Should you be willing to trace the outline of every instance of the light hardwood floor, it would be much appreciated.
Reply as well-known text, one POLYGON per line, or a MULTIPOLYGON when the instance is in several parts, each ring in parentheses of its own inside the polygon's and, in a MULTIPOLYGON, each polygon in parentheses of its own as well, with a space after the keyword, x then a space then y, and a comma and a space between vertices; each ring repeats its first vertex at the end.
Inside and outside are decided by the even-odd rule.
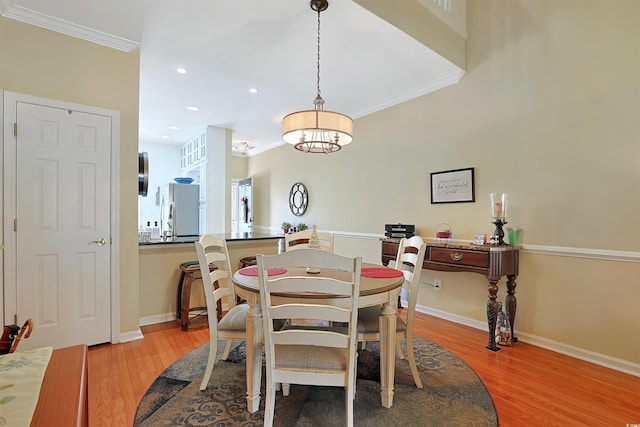
MULTIPOLYGON (((495 403, 501 426, 626 426, 630 424, 640 424, 640 378, 618 372, 520 342, 497 353, 484 350, 488 338, 485 332, 430 316, 417 313, 416 333, 443 346, 466 362, 484 382, 495 403)), ((145 339, 123 344, 90 347, 88 356, 89 384, 89 426, 131 426, 138 402, 148 387, 163 370, 180 357, 208 340, 208 330, 203 324, 191 327, 189 331, 183 333, 177 323, 170 322, 141 328, 145 339)))

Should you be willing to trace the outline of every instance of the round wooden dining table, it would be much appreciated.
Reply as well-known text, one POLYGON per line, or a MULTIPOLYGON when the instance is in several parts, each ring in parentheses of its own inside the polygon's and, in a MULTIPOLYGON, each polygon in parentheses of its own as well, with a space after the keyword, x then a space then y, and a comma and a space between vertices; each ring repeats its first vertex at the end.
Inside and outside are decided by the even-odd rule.
MULTIPOLYGON (((393 403, 395 364, 396 319, 397 299, 405 277, 398 270, 373 264, 363 263, 360 287, 359 308, 382 305, 380 317, 380 362, 381 384, 381 402, 384 407, 391 407, 393 403)), ((247 407, 250 413, 256 412, 259 408, 262 370, 263 334, 263 323, 260 301, 260 294, 256 266, 239 269, 232 278, 237 295, 246 300, 250 307, 246 322, 246 361, 247 407)), ((350 273, 342 271, 323 269, 316 276, 348 279, 350 273)), ((308 276, 305 268, 299 267, 277 272, 285 276, 308 276)), ((333 301, 340 303, 335 299, 319 298, 311 294, 295 295, 295 300, 333 301)))

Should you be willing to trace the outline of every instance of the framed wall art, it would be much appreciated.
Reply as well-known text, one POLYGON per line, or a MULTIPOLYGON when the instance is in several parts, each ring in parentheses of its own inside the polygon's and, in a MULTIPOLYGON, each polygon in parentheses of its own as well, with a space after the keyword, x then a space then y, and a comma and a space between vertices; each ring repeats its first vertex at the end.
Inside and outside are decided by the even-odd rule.
POLYGON ((456 203, 475 202, 474 172, 474 168, 466 168, 437 172, 430 173, 431 197, 431 204, 448 203, 456 203))

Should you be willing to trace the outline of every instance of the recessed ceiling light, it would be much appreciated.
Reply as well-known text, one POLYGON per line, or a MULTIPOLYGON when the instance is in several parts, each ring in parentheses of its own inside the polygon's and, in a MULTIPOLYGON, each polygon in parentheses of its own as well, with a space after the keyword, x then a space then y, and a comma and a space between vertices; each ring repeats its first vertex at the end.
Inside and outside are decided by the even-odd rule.
POLYGON ((258 89, 256 88, 251 88, 250 87, 249 92, 253 94, 258 93, 258 89))
POLYGON ((187 74, 188 72, 189 71, 185 68, 183 67, 179 67, 175 70, 179 73, 182 74, 187 74))
POLYGON ((167 135, 162 135, 162 137, 160 138, 165 139, 171 139, 171 137, 167 135))
POLYGON ((179 130, 179 127, 177 126, 169 126, 169 129, 174 130, 179 130))
POLYGON ((195 106, 186 106, 187 110, 192 111, 199 111, 199 107, 195 106))

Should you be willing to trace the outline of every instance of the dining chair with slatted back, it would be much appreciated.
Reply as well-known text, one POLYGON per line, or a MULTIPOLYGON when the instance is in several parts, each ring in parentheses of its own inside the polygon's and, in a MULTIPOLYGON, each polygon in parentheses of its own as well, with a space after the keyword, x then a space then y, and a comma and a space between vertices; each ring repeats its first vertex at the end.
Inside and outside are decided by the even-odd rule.
MULTIPOLYGON (((396 349, 400 358, 404 358, 400 342, 405 339, 408 360, 415 383, 418 388, 423 388, 422 382, 416 364, 413 346, 413 336, 415 313, 419 288, 420 277, 426 250, 426 244, 420 236, 401 239, 394 268, 403 271, 404 281, 401 293, 401 300, 408 296, 407 319, 406 323, 398 314, 396 318, 396 349)), ((380 341, 379 322, 381 306, 374 306, 360 309, 358 319, 358 342, 375 341, 380 341)))
MULTIPOLYGON (((296 233, 285 234, 285 251, 289 251, 308 248, 309 243, 313 230, 304 230, 296 233)), ((317 237, 318 235, 320 249, 329 252, 333 252, 334 244, 334 235, 330 233, 325 233, 317 232, 317 237)))
POLYGON ((217 354, 218 340, 226 340, 226 346, 221 358, 223 360, 227 359, 233 340, 246 340, 246 318, 249 308, 248 304, 238 304, 231 278, 232 273, 225 239, 204 234, 195 244, 204 288, 207 308, 210 339, 209 355, 205 372, 199 390, 205 390, 214 367, 217 354), (217 314, 218 301, 225 297, 228 309, 219 322, 217 314), (209 266, 213 262, 218 268, 210 272, 209 266), (214 286, 218 281, 218 287, 214 286))
POLYGON ((345 408, 347 425, 353 426, 353 402, 355 394, 357 347, 356 328, 362 259, 345 257, 319 250, 307 249, 293 251, 271 256, 258 255, 257 260, 263 323, 266 363, 266 390, 264 426, 273 426, 275 407, 275 391, 277 383, 345 387, 345 408), (300 274, 269 276, 268 270, 280 267, 287 269, 300 268, 300 274), (280 329, 274 328, 274 320, 290 319, 292 326, 280 329), (306 274, 303 267, 310 265, 317 267, 324 273, 319 275, 306 274), (318 327, 318 321, 333 322, 337 322, 339 327, 326 328, 318 327), (302 293, 306 298, 299 298, 302 293))

